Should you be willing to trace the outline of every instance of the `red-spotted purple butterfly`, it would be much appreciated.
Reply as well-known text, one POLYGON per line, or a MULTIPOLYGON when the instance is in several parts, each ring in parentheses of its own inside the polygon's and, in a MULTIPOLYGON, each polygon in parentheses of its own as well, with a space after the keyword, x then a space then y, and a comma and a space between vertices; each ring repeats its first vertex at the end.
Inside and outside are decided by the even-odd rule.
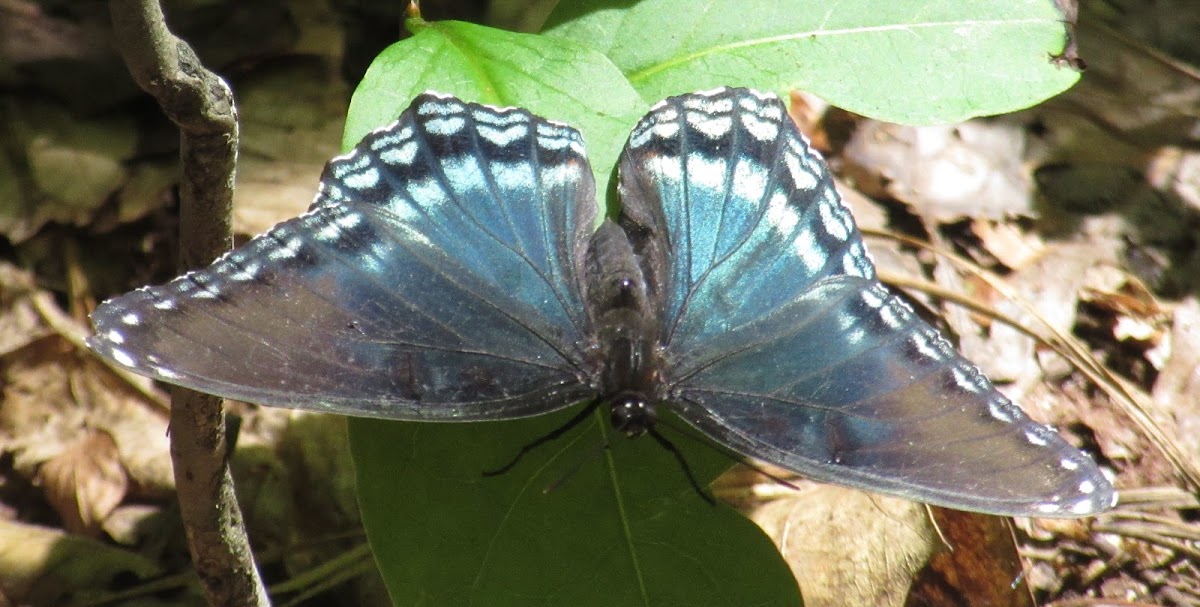
POLYGON ((370 134, 352 151, 329 162, 309 212, 279 225, 199 271, 107 301, 95 311, 91 349, 120 367, 167 382, 251 403, 384 418, 436 422, 496 420, 543 414, 584 401, 608 405, 618 428, 633 436, 653 429, 656 407, 668 407, 697 429, 732 450, 820 480, 955 508, 1007 515, 1082 516, 1112 507, 1117 493, 1093 462, 1048 427, 1034 422, 878 280, 851 216, 840 200, 824 163, 791 122, 777 96, 726 88, 669 98, 653 107, 632 131, 619 163, 622 211, 598 225, 592 173, 578 131, 518 109, 498 109, 429 93, 418 96, 395 123, 370 134))

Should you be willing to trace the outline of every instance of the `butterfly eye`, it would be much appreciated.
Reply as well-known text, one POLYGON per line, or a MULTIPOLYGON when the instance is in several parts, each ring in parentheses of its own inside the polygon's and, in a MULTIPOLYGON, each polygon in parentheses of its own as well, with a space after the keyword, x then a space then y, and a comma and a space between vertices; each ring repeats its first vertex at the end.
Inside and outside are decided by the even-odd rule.
POLYGON ((613 428, 629 437, 636 437, 643 434, 652 427, 656 420, 656 412, 643 395, 629 392, 618 396, 611 404, 611 423, 613 428))

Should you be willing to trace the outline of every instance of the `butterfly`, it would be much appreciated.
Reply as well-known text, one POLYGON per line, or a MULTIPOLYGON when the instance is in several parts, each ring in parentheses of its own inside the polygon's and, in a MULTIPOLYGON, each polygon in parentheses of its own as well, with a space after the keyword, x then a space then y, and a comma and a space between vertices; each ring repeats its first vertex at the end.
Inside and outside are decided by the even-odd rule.
POLYGON ((579 131, 516 108, 495 108, 429 92, 418 96, 394 123, 369 134, 352 151, 328 163, 311 209, 230 252, 207 268, 106 301, 92 315, 96 333, 87 343, 102 358, 136 373, 212 394, 259 404, 399 420, 457 422, 509 419, 548 413, 585 401, 609 407, 614 425, 632 437, 652 430, 659 410, 667 407, 701 433, 734 451, 818 480, 965 510, 998 514, 1061 517, 1090 515, 1115 505, 1116 492, 1094 462, 1048 427, 1032 421, 905 302, 880 283, 852 217, 839 198, 825 163, 790 120, 778 97, 737 87, 671 97, 655 105, 633 128, 619 161, 620 212, 599 218, 593 176, 579 131))

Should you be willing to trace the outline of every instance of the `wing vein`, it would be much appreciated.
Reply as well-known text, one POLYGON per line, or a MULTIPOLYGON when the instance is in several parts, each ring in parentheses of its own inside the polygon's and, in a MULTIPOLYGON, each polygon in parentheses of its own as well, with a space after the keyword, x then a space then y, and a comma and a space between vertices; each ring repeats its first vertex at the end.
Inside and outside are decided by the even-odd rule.
MULTIPOLYGON (((712 272, 737 254, 761 227, 763 219, 766 215, 767 206, 762 202, 770 195, 770 188, 765 188, 756 206, 756 215, 752 227, 748 229, 740 240, 731 246, 727 252, 716 259, 714 250, 714 261, 711 266, 706 269, 695 283, 690 285, 688 290, 680 303, 679 311, 672 321, 672 325, 667 333, 663 344, 669 344, 673 341, 677 328, 688 312, 692 299, 703 283, 707 281, 712 272)), ((773 183, 780 164, 776 161, 771 167, 766 183, 773 183)), ((783 136, 776 138, 772 158, 776 158, 783 136)), ((726 187, 726 197, 732 188, 726 187)), ((722 208, 722 222, 726 209, 722 208)))
MULTIPOLYGON (((579 334, 582 328, 559 292, 536 264, 527 256, 516 250, 484 225, 469 209, 463 202, 458 192, 451 187, 450 181, 438 159, 432 156, 432 147, 423 129, 414 129, 414 136, 420 136, 425 144, 418 147, 429 156, 429 163, 434 169, 444 192, 448 194, 456 207, 463 211, 463 215, 482 233, 486 235, 503 248, 511 252, 534 272, 547 286, 553 294, 561 309, 579 334)), ((516 322, 528 330, 556 352, 573 367, 580 368, 574 357, 568 356, 563 348, 548 337, 533 329, 505 312, 489 301, 483 301, 487 304, 516 322)), ((443 275, 450 282, 449 276, 443 275)), ((531 124, 531 129, 536 127, 531 124)))

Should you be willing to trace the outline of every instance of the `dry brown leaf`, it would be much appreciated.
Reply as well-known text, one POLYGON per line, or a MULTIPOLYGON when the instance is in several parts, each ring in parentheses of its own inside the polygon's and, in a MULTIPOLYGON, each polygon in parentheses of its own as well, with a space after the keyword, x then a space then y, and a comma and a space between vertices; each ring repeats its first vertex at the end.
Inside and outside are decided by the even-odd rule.
POLYGON ((1174 195, 1190 209, 1200 211, 1200 153, 1175 147, 1168 147, 1158 150, 1147 166, 1145 178, 1150 185, 1159 190, 1169 192, 1174 195))
POLYGON ((7 202, 8 212, 0 217, 0 230, 10 241, 19 243, 33 236, 42 227, 50 222, 84 225, 90 221, 97 207, 119 190, 128 176, 126 164, 135 154, 137 139, 136 120, 129 116, 109 112, 94 116, 82 116, 73 112, 64 104, 28 96, 6 115, 6 137, 13 143, 10 149, 19 154, 20 165, 0 179, 5 181, 19 175, 28 180, 7 202))
POLYGON ((258 550, 275 551, 284 550, 295 534, 294 529, 297 512, 295 497, 298 485, 294 483, 278 454, 272 446, 267 444, 249 445, 239 437, 239 445, 229 462, 234 481, 238 501, 252 545, 258 550))
POLYGON ((31 481, 41 464, 65 449, 84 426, 86 411, 76 405, 70 392, 69 367, 74 351, 70 344, 58 337, 52 336, 37 340, 3 358, 0 400, 4 403, 0 410, 0 451, 12 455, 14 471, 31 481))
POLYGON ((179 180, 179 168, 175 162, 153 162, 145 161, 130 167, 129 178, 115 198, 117 209, 115 220, 119 225, 135 221, 166 205, 174 196, 174 190, 179 180))
POLYGON ((128 584, 133 579, 144 579, 160 574, 159 566, 151 560, 132 552, 117 548, 95 541, 46 528, 0 520, 0 588, 11 604, 46 606, 81 604, 80 596, 94 596, 105 588, 116 589, 119 583, 128 584))
POLYGON ((347 439, 345 417, 322 414, 294 412, 284 434, 279 438, 278 451, 295 485, 303 487, 326 487, 325 491, 304 493, 297 501, 298 514, 293 528, 297 534, 315 536, 332 530, 353 528, 359 525, 360 518, 354 480, 354 467, 347 439))
MULTIPOLYGON (((29 330, 39 337, 0 357, 0 452, 13 457, 13 469, 29 482, 36 478, 42 465, 72 448, 85 428, 106 432, 115 441, 122 466, 134 484, 129 489, 141 497, 165 497, 173 492, 173 478, 168 449, 165 414, 119 380, 105 367, 80 350, 73 336, 46 333, 51 329, 41 326, 29 330)), ((39 292, 33 292, 33 299, 41 296, 39 292)))
POLYGON ((236 190, 234 215, 235 229, 239 234, 257 235, 266 231, 277 223, 303 213, 312 202, 314 188, 321 174, 324 162, 291 162, 275 160, 265 162, 254 159, 248 159, 239 163, 239 177, 236 190))
MULTIPOLYGON (((1113 334, 1117 341, 1137 341, 1156 345, 1160 343, 1164 335, 1163 324, 1165 317, 1157 300, 1144 284, 1126 271, 1114 265, 1099 265, 1089 268, 1081 295, 1083 300, 1115 315, 1113 334)), ((1158 369, 1163 361, 1151 359, 1158 369)))
POLYGON ((1169 340, 1170 351, 1153 387, 1153 399, 1157 409, 1165 416, 1171 416, 1178 427, 1175 438, 1181 443, 1182 451, 1196 457, 1200 452, 1200 403, 1196 397, 1200 392, 1200 304, 1194 297, 1188 299, 1175 309, 1173 327, 1169 340))
MULTIPOLYGON (((902 275, 920 276, 922 272, 921 265, 917 258, 909 252, 903 251, 900 243, 891 238, 868 238, 865 244, 880 273, 891 273, 902 275)), ((835 185, 845 204, 849 207, 858 227, 868 233, 886 233, 887 216, 880 206, 856 189, 835 178, 835 185)))
POLYGON ((788 113, 791 118, 810 141, 813 147, 823 153, 828 153, 830 149, 830 144, 828 135, 821 126, 821 118, 830 107, 828 103, 816 96, 800 91, 792 90, 789 95, 788 106, 788 113))
POLYGON ((177 532, 178 517, 164 514, 167 507, 157 505, 133 503, 118 506, 104 519, 102 528, 106 535, 119 545, 136 547, 147 553, 146 547, 149 543, 163 540, 164 536, 177 532), (170 526, 170 531, 164 531, 172 522, 177 526, 170 526))
POLYGON ((31 296, 35 289, 35 280, 32 275, 6 262, 0 262, 0 356, 6 355, 48 334, 49 330, 40 320, 31 296))
MULTIPOLYGON (((1060 242, 1047 244, 1039 256, 1005 278, 1004 283, 1014 291, 1019 301, 1002 298, 988 287, 973 294, 998 312, 1043 334, 1047 333, 1043 320, 1056 330, 1069 333, 1076 321, 1078 297, 1087 268, 1101 257, 1087 245, 1060 242), (1030 308, 1037 313, 1037 317, 1030 313, 1030 308)), ((959 339, 959 348, 967 358, 979 366, 994 381, 1019 384, 1016 391, 1022 392, 1043 379, 1043 372, 1035 354, 1036 340, 1020 329, 1003 323, 990 323, 988 332, 980 331, 976 318, 969 310, 950 305, 945 311, 945 318, 959 339)), ((939 263, 934 273, 938 283, 954 291, 967 292, 963 287, 965 280, 951 264, 939 263)))
POLYGON ((942 536, 949 548, 933 556, 928 565, 916 578, 908 602, 912 607, 956 607, 962 605, 986 605, 990 607, 1031 607, 1035 604, 1029 586, 1023 582, 1023 569, 1008 518, 931 507, 930 511, 942 536))
POLYGON ((1117 266, 1108 264, 1098 265, 1089 268, 1084 296, 1089 301, 1105 307, 1115 312, 1146 317, 1160 314, 1161 310, 1154 296, 1145 285, 1125 270, 1117 266))
POLYGON ((1022 162, 1025 140, 1024 129, 1016 125, 978 120, 951 126, 910 127, 868 120, 861 123, 846 148, 844 155, 847 171, 867 195, 891 197, 911 205, 917 214, 928 221, 953 221, 965 216, 999 219, 1006 216, 1031 214, 1033 180, 1029 170, 1022 162), (869 189, 872 183, 882 186, 879 190, 869 189))
POLYGON ((972 230, 979 239, 985 250, 1010 269, 1017 270, 1022 269, 1035 260, 1042 254, 1045 244, 1041 238, 1034 233, 1024 230, 1012 223, 981 219, 977 219, 972 222, 972 230))
POLYGON ((146 401, 137 391, 124 385, 100 363, 86 365, 74 376, 73 391, 79 400, 88 403, 89 409, 87 420, 88 426, 104 429, 114 438, 120 453, 122 465, 126 470, 133 485, 130 490, 132 495, 141 499, 162 499, 174 496, 174 473, 169 451, 168 420, 164 412, 146 401))
MULTIPOLYGON (((1047 102, 1044 106, 1088 119, 1125 142, 1150 146, 1194 144, 1197 140, 1197 124, 1200 118, 1197 102, 1200 97, 1200 74, 1193 65, 1175 60, 1154 48, 1103 23, 1104 17, 1096 14, 1094 3, 1083 3, 1085 26, 1078 29, 1081 44, 1088 62, 1087 77, 1062 95, 1047 102)), ((1087 146, 1086 154, 1111 153, 1111 146, 1087 146)), ((1178 11, 1160 7, 1159 14, 1174 18, 1178 11)), ((1129 18, 1112 13, 1124 26, 1129 18)))
POLYGON ((345 114, 347 97, 339 82, 330 82, 328 65, 315 58, 293 59, 288 64, 276 63, 269 70, 241 83, 238 90, 239 114, 242 120, 243 150, 236 178, 234 224, 237 233, 254 235, 264 232, 276 223, 299 215, 311 204, 317 183, 327 160, 338 154, 345 114))
POLYGON ((110 434, 102 430, 87 429, 72 445, 42 465, 38 478, 45 491, 46 499, 59 515, 67 531, 91 537, 98 536, 102 521, 124 500, 128 487, 128 478, 122 465, 116 443, 110 434))
POLYGON ((924 506, 911 502, 828 485, 815 485, 791 497, 772 501, 754 510, 751 516, 777 544, 798 580, 806 607, 842 607, 850 605, 868 605, 878 607, 903 606, 914 576, 942 545, 930 522, 924 506))

